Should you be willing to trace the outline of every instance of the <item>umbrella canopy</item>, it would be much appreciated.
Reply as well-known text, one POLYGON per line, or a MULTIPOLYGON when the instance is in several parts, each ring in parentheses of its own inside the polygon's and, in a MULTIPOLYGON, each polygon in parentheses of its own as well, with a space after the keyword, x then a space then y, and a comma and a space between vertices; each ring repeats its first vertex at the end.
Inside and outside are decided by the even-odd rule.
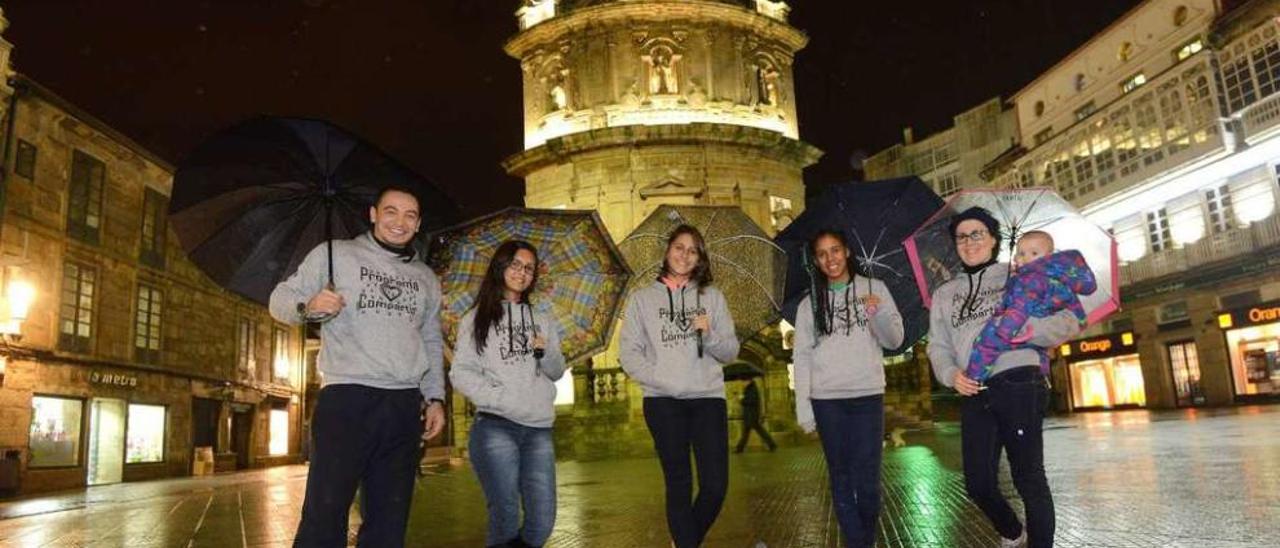
POLYGON ((1008 261, 1019 237, 1029 231, 1037 230, 1049 233, 1055 241, 1055 250, 1073 249, 1080 252, 1094 273, 1098 289, 1093 294, 1079 296, 1091 326, 1118 309, 1120 296, 1117 243, 1108 232, 1087 219, 1054 191, 1046 188, 1008 189, 966 189, 951 197, 947 204, 903 242, 911 261, 918 290, 926 306, 932 305, 930 299, 933 290, 956 275, 961 265, 949 227, 951 217, 972 207, 984 207, 1001 225, 1001 243, 1000 260, 1008 261))
POLYGON ((604 350, 608 342, 631 272, 598 216, 591 211, 543 210, 513 207, 432 233, 428 237, 427 262, 441 277, 444 299, 441 311, 447 342, 452 348, 456 340, 458 321, 473 305, 493 254, 504 241, 515 239, 527 241, 537 249, 540 264, 537 285, 530 300, 535 310, 556 319, 564 355, 570 364, 604 350))
POLYGON ((353 237, 369 229, 368 210, 382 187, 392 184, 412 189, 420 200, 422 230, 447 224, 457 218, 454 204, 431 183, 351 133, 323 121, 291 118, 257 117, 219 132, 198 146, 177 169, 169 209, 172 226, 191 260, 217 284, 265 305, 274 286, 294 270, 309 251, 327 240, 353 237))
POLYGON ((850 182, 834 185, 816 199, 808 201, 806 209, 774 239, 788 254, 788 270, 783 315, 794 324, 799 302, 812 291, 814 276, 820 276, 809 249, 810 240, 821 230, 835 230, 845 233, 860 274, 882 281, 890 291, 904 322, 904 338, 901 345, 889 353, 899 353, 909 348, 928 331, 928 314, 919 295, 910 263, 900 242, 943 206, 943 201, 918 177, 907 177, 880 181, 850 182))
POLYGON ((661 271, 669 235, 679 225, 686 224, 696 227, 705 239, 715 286, 724 294, 735 323, 736 332, 741 340, 749 339, 766 326, 778 320, 786 269, 786 256, 738 206, 683 206, 661 205, 638 226, 618 246, 636 274, 627 293, 653 282, 661 271))

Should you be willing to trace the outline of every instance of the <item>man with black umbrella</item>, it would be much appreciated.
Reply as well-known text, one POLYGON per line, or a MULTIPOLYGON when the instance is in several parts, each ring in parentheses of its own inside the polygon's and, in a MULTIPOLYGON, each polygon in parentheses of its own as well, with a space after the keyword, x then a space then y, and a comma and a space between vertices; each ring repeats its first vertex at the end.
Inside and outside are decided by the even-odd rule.
POLYGON ((443 342, 438 315, 442 300, 440 282, 430 268, 417 258, 410 244, 421 223, 419 201, 410 189, 395 186, 384 188, 369 211, 372 230, 351 239, 334 241, 331 254, 324 243, 312 250, 294 274, 276 286, 270 297, 270 311, 277 320, 295 325, 308 321, 322 321, 322 346, 318 361, 323 386, 312 419, 312 458, 295 546, 346 546, 348 512, 358 486, 361 490, 362 523, 357 540, 358 546, 403 546, 421 443, 440 434, 445 424, 444 399, 443 342))

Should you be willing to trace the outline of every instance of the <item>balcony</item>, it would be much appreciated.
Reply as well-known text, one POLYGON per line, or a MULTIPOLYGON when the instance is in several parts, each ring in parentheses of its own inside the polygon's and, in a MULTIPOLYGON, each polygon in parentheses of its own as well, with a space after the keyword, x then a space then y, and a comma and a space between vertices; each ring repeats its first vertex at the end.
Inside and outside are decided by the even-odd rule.
POLYGON ((1185 271, 1189 269, 1240 256, 1273 246, 1280 245, 1280 215, 1273 214, 1264 220, 1253 223, 1247 227, 1235 229, 1208 236, 1182 247, 1149 254, 1137 260, 1121 265, 1121 285, 1127 285, 1185 271))
POLYGON ((1244 141, 1251 146, 1276 135, 1280 133, 1280 93, 1275 93, 1243 109, 1238 115, 1241 121, 1244 141))

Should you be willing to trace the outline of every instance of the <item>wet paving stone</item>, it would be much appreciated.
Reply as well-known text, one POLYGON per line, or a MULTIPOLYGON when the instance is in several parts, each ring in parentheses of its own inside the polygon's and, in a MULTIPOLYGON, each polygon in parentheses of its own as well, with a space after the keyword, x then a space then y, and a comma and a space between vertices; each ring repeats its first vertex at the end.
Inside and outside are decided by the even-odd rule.
MULTIPOLYGON (((1046 433, 1047 470, 1057 510, 1056 547, 1273 547, 1280 536, 1280 405, 1205 411, 1095 413, 1050 419, 1046 433)), ((291 466, 206 478, 189 478, 115 485, 0 502, 0 546, 204 547, 290 546, 305 490, 305 466, 291 466)), ((760 451, 731 456, 731 487, 726 504, 706 543, 709 547, 840 547, 823 460, 816 442, 771 453, 760 451)), ((997 547, 996 533, 965 495, 960 467, 958 425, 945 423, 928 430, 905 432, 906 446, 886 448, 880 545, 898 547, 997 547)), ((559 463, 557 525, 548 547, 668 547, 659 468, 655 459, 559 463)), ((409 531, 409 546, 471 547, 484 545, 485 505, 471 468, 462 465, 433 467, 418 483, 409 531)), ((1004 467, 1001 486, 1020 513, 1021 506, 1004 467)), ((352 512, 352 537, 361 520, 352 512)))

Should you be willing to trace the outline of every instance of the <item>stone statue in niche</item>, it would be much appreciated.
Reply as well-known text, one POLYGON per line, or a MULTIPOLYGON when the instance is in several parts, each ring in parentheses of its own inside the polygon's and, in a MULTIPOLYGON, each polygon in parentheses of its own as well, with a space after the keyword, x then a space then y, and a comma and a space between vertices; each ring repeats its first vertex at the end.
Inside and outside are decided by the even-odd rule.
POLYGON ((642 100, 638 93, 638 86, 637 82, 633 80, 622 95, 620 99, 621 104, 628 106, 636 106, 640 104, 642 100))
POLYGON ((778 79, 780 74, 772 65, 766 62, 762 62, 756 66, 758 102, 763 105, 778 106, 780 102, 778 79))
POLYGON ((548 113, 567 109, 569 104, 569 98, 567 88, 567 82, 568 70, 557 65, 553 65, 551 69, 544 78, 544 82, 546 93, 546 103, 545 107, 548 113))
POLYGON ((688 92, 686 98, 687 103, 691 106, 697 107, 704 106, 707 100, 707 96, 701 85, 696 80, 691 78, 689 81, 688 92))
POLYGON ((669 47, 660 46, 653 49, 649 55, 643 57, 648 67, 648 90, 650 95, 669 94, 679 93, 679 85, 676 66, 682 56, 673 52, 669 47))

